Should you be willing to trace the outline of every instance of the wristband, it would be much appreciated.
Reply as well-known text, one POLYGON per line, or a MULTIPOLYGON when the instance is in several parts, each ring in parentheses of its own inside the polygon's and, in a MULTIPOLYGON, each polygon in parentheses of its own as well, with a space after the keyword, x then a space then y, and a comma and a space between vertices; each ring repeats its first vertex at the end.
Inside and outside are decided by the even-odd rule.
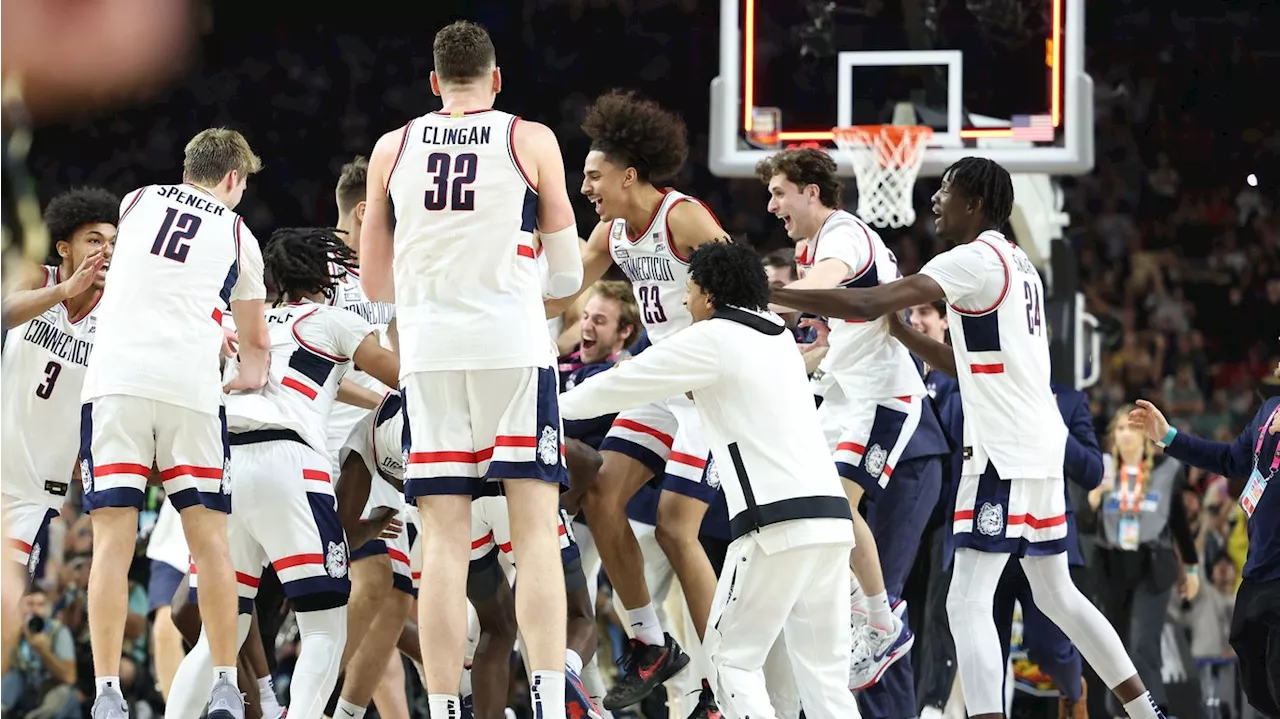
POLYGON ((1187 574, 1194 575, 1199 575, 1199 565, 1194 564, 1192 565, 1187 565, 1184 569, 1187 574))
POLYGON ((1163 438, 1157 441, 1156 444, 1163 448, 1167 447, 1174 439, 1177 434, 1177 429, 1171 425, 1163 438))

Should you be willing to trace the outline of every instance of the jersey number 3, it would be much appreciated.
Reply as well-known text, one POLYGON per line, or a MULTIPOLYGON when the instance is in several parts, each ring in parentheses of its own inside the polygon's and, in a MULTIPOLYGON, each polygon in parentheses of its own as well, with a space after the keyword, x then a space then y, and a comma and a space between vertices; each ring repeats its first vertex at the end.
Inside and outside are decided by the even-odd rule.
POLYGON ((62 368, 61 364, 55 361, 49 361, 44 371, 45 375, 44 381, 38 385, 35 391, 36 396, 42 399, 49 399, 54 389, 62 368))
POLYGON ((190 247, 187 241, 192 239, 198 231, 201 225, 201 217, 188 213, 184 213, 179 216, 177 208, 168 208, 163 222, 150 251, 154 255, 161 256, 180 263, 185 263, 190 247))
POLYGON ((456 211, 473 211, 475 207, 475 190, 469 187, 476 179, 478 156, 474 153, 463 153, 454 157, 446 153, 431 153, 427 159, 427 172, 434 178, 434 186, 425 192, 424 207, 430 211, 441 211, 447 208, 456 211))

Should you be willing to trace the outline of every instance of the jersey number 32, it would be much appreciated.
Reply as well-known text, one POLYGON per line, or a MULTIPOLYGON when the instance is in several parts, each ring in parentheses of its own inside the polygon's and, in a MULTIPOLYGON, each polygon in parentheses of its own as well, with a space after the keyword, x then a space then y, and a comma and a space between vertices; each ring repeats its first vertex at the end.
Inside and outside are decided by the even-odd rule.
POLYGON ((475 181, 478 162, 476 153, 462 153, 455 157, 447 153, 437 152, 429 155, 427 159, 427 173, 433 177, 434 186, 425 192, 424 207, 430 211, 439 211, 449 209, 455 211, 473 211, 475 207, 475 191, 469 186, 475 181))

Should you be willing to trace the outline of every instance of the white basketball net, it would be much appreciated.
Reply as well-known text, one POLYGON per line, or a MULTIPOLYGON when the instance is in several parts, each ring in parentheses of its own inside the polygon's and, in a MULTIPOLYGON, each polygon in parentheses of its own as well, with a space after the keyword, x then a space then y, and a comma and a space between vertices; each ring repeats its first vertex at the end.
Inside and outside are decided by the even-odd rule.
POLYGON ((923 151, 933 133, 932 128, 921 126, 878 125, 874 126, 833 128, 834 137, 842 153, 852 164, 855 170, 859 195, 857 213, 863 220, 878 227, 900 228, 913 224, 916 215, 912 202, 912 192, 924 155, 923 151))

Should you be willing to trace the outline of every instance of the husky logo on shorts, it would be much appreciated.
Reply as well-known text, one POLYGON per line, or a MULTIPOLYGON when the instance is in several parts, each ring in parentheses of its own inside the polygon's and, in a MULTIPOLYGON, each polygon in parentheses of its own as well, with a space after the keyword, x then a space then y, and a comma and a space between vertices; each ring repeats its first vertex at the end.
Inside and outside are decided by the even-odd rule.
POLYGON ((977 526, 980 533, 989 536, 996 536, 1002 532, 1004 523, 1003 510, 1000 505, 994 505, 990 503, 984 503, 978 514, 977 521, 977 526))
POLYGON ((231 461, 229 457, 224 459, 223 471, 221 481, 221 492, 225 495, 230 495, 231 491, 231 461))
POLYGON ((346 576, 348 571, 347 554, 345 543, 329 542, 325 560, 325 568, 327 573, 332 577, 336 579, 340 579, 346 576))
POLYGON ((705 469, 705 477, 708 485, 713 488, 719 489, 721 482, 718 470, 718 466, 715 462, 714 457, 709 457, 705 469))
POLYGON ((42 549, 42 545, 37 543, 32 546, 27 565, 27 569, 29 577, 33 578, 39 565, 42 549))
POLYGON ((888 452, 877 443, 872 446, 867 452, 865 458, 865 471, 873 478, 879 478, 885 467, 888 452))
POLYGON ((560 454, 557 430, 553 427, 547 426, 543 428, 538 444, 537 451, 539 461, 545 465, 552 465, 558 461, 560 454))
POLYGON ((92 491, 93 481, 91 466, 88 458, 80 460, 80 474, 84 493, 88 493, 92 491))

